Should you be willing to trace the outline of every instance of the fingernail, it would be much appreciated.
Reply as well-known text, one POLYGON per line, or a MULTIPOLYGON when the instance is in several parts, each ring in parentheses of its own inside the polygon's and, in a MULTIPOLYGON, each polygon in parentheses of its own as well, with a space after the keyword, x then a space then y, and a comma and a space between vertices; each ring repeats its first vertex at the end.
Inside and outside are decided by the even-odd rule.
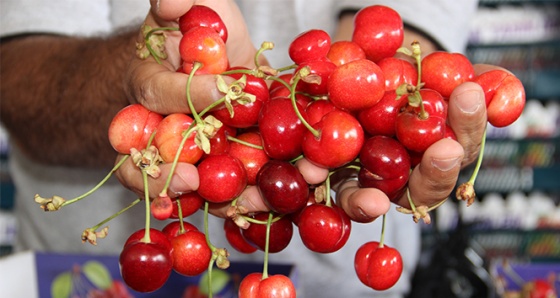
POLYGON ((455 102, 458 108, 463 112, 469 114, 475 113, 479 109, 482 104, 481 95, 479 91, 472 90, 470 91, 466 91, 462 93, 457 95, 455 99, 455 102))
POLYGON ((431 164, 436 168, 444 172, 448 171, 452 169, 456 166, 460 164, 461 158, 462 157, 455 157, 457 158, 441 159, 432 158, 431 164))

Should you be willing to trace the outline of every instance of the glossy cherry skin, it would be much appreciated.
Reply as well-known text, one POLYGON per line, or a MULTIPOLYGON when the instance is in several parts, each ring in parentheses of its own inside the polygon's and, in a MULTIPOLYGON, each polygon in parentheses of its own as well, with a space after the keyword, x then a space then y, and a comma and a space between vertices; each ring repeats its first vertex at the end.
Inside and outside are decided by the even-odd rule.
POLYGON ((185 33, 194 27, 208 27, 214 29, 219 35, 225 43, 227 40, 228 35, 227 28, 221 18, 214 10, 207 6, 199 5, 193 5, 184 15, 179 18, 178 23, 181 33, 185 33))
POLYGON ((247 185, 247 176, 243 164, 236 158, 228 154, 221 154, 219 155, 212 155, 200 162, 198 166, 199 178, 199 187, 197 191, 200 196, 213 203, 221 203, 233 200, 240 195, 247 185))
POLYGON ((213 28, 199 26, 192 28, 183 34, 179 44, 179 51, 183 64, 183 71, 188 74, 192 71, 194 63, 197 62, 202 63, 202 67, 197 70, 194 74, 219 74, 227 70, 229 63, 227 56, 225 43, 218 33, 213 28))
POLYGON ((474 69, 471 63, 466 56, 460 53, 453 53, 442 51, 437 51, 429 54, 424 57, 421 62, 422 69, 421 74, 422 81, 425 83, 424 88, 433 89, 439 92, 446 99, 450 97, 451 93, 456 87, 465 82, 470 81, 474 78, 474 69))
POLYGON ((248 242, 242 235, 240 227, 236 225, 234 221, 228 218, 224 219, 224 226, 223 226, 225 234, 226 239, 231 246, 236 250, 242 253, 249 254, 257 251, 257 248, 248 242))
POLYGON ((350 113, 340 110, 336 110, 328 113, 317 123, 312 127, 320 133, 316 137, 311 131, 307 131, 304 136, 302 146, 303 153, 306 158, 313 163, 319 166, 327 168, 336 168, 346 164, 357 157, 364 141, 364 132, 358 120, 350 113))
MULTIPOLYGON (((170 240, 164 232, 154 228, 150 228, 150 242, 161 246, 165 248, 166 250, 171 251, 172 247, 170 240)), ((130 245, 143 239, 145 235, 145 229, 143 228, 136 231, 129 236, 122 247, 125 248, 130 245)))
POLYGON ((171 214, 170 218, 176 219, 179 218, 179 208, 177 202, 178 201, 181 207, 181 213, 183 218, 191 215, 195 213, 200 210, 204 203, 204 199, 196 192, 188 192, 190 193, 185 193, 174 199, 176 201, 173 205, 173 210, 171 214))
POLYGON ((311 204, 303 209, 299 216, 298 222, 299 234, 304 245, 312 251, 320 253, 332 253, 342 248, 348 239, 351 228, 350 218, 342 211, 336 211, 341 208, 337 206, 329 206, 322 204, 311 204))
MULTIPOLYGON (((241 78, 244 75, 246 79, 246 84, 243 90, 246 94, 251 94, 255 96, 255 102, 242 104, 238 103, 233 103, 233 117, 225 107, 213 111, 212 114, 219 120, 226 125, 236 128, 247 128, 257 124, 258 119, 263 103, 269 100, 269 90, 265 80, 249 74, 233 73, 228 75, 237 80, 241 78)), ((247 69, 243 67, 233 67, 229 69, 231 71, 247 69)))
POLYGON ((229 152, 230 143, 227 137, 235 137, 237 133, 237 129, 227 125, 222 125, 216 132, 213 137, 209 138, 210 144, 210 152, 204 152, 201 160, 205 158, 209 155, 226 154, 229 152))
POLYGON ((173 261, 173 269, 178 273, 187 276, 195 276, 203 273, 208 267, 208 265, 212 256, 212 252, 207 244, 205 235, 201 231, 190 230, 178 235, 171 240, 173 247, 172 253, 173 261))
POLYGON ((385 81, 385 86, 387 91, 395 90, 403 84, 407 84, 415 86, 418 82, 418 72, 415 66, 410 62, 406 60, 400 58, 394 57, 388 57, 376 62, 381 69, 384 75, 385 81))
POLYGON ((108 135, 110 143, 115 150, 122 154, 130 154, 130 150, 133 148, 140 150, 145 149, 151 136, 163 118, 163 116, 157 113, 150 111, 141 104, 133 104, 127 106, 122 109, 113 117, 108 130, 108 135))
POLYGON ((357 251, 355 255, 354 264, 356 273, 361 282, 374 289, 380 291, 389 289, 397 283, 402 273, 403 267, 402 258, 399 252, 395 249, 386 245, 380 246, 378 242, 372 241, 363 244, 357 251))
POLYGON ((333 63, 337 66, 339 66, 355 60, 366 59, 365 53, 361 47, 356 43, 351 41, 340 40, 332 43, 329 51, 327 54, 327 58, 333 63))
POLYGON ((147 243, 138 241, 124 247, 119 257, 119 264, 121 275, 125 283, 132 289, 139 292, 152 292, 162 287, 168 279, 171 273, 173 262, 169 252, 166 248, 155 243, 147 243))
POLYGON ((433 90, 423 89, 420 92, 426 113, 422 115, 420 107, 408 106, 397 115, 396 122, 396 137, 408 150, 419 152, 423 152, 431 145, 445 136, 447 112, 447 107, 443 97, 433 90))
MULTIPOLYGON (((190 127, 193 121, 191 117, 183 113, 173 113, 168 115, 159 123, 154 140, 154 144, 158 149, 160 155, 164 162, 169 163, 174 160, 183 138, 182 133, 190 127)), ((192 132, 183 146, 178 161, 188 163, 194 164, 199 161, 203 154, 203 152, 195 142, 196 132, 192 132)))
POLYGON ((368 59, 376 62, 384 58, 394 56, 398 48, 402 46, 404 38, 404 27, 403 22, 398 12, 389 7, 380 5, 374 5, 363 8, 357 12, 354 18, 354 29, 352 37, 352 41, 358 44, 364 51, 368 59))
MULTIPOLYGON (((190 223, 185 221, 183 221, 183 231, 181 231, 181 222, 178 220, 174 221, 172 221, 167 224, 162 230, 162 231, 167 237, 169 239, 172 239, 182 233, 193 230, 195 231, 199 231, 197 227, 190 223)), ((171 244, 171 240, 170 241, 170 246, 171 244)))
MULTIPOLYGON (((247 185, 256 185, 257 175, 259 171, 270 159, 263 149, 254 148, 238 142, 231 142, 229 154, 230 155, 240 160, 244 167, 247 175, 247 185)), ((262 146, 262 139, 260 133, 257 131, 248 131, 235 137, 239 140, 257 146, 262 146)))
POLYGON ((522 82, 512 74, 503 70, 491 70, 477 76, 474 81, 482 87, 485 95, 488 122, 496 127, 504 127, 510 125, 518 119, 523 111, 525 105, 526 99, 525 91, 522 82))
MULTIPOLYGON (((281 98, 272 98, 264 104, 259 115, 258 126, 263 142, 263 147, 268 156, 272 159, 286 160, 290 160, 302 154, 301 144, 303 136, 307 129, 297 116, 292 105, 290 98, 281 98)), ((304 108, 297 103, 297 108, 305 119, 306 117, 304 108)))
POLYGON ((386 91, 384 95, 380 101, 372 107, 358 111, 357 118, 365 132, 371 135, 376 135, 395 136, 395 124, 397 116, 403 107, 407 105, 406 95, 397 100, 395 89, 391 91, 386 91))
POLYGON ((311 82, 301 81, 301 89, 302 91, 315 96, 322 95, 326 95, 328 92, 328 79, 331 73, 335 70, 337 66, 333 63, 326 59, 320 60, 314 60, 306 62, 299 64, 299 67, 294 71, 298 72, 302 67, 309 67, 310 75, 314 76, 319 79, 315 79, 311 82))
POLYGON ((307 116, 307 121, 311 126, 317 123, 328 113, 335 110, 340 110, 334 106, 331 101, 327 100, 316 100, 311 102, 307 105, 305 109, 307 116))
MULTIPOLYGON (((285 249, 291 241, 293 234, 293 224, 291 220, 288 216, 284 216, 276 221, 272 222, 270 229, 269 253, 276 253, 285 249)), ((265 251, 266 231, 266 224, 251 223, 248 228, 241 231, 244 238, 258 249, 262 251, 265 251)), ((258 213, 253 216, 254 219, 265 222, 267 221, 269 216, 268 213, 258 213)))
POLYGON ((289 214, 300 210, 306 205, 309 194, 309 187, 303 176, 293 164, 287 161, 275 160, 270 160, 262 166, 257 175, 256 184, 265 204, 272 210, 280 214, 289 214))
POLYGON ((385 245, 373 251, 369 254, 369 261, 367 274, 368 286, 379 291, 387 290, 396 284, 400 278, 403 270, 403 262, 400 253, 394 248, 385 245))
POLYGON ((360 161, 362 166, 358 175, 360 186, 376 188, 382 191, 393 201, 399 198, 400 191, 407 185, 411 164, 410 158, 407 149, 399 142, 393 138, 385 136, 377 135, 366 140, 359 155, 360 161))
POLYGON ((296 292, 292 281, 286 276, 279 274, 271 275, 264 279, 262 277, 262 273, 251 273, 243 278, 239 286, 238 297, 243 298, 296 298, 296 292))
POLYGON ((356 111, 371 107, 381 100, 385 92, 385 80, 382 72, 378 65, 371 61, 366 59, 359 59, 337 67, 330 75, 328 85, 328 92, 329 98, 335 106, 341 109, 351 111, 356 111))
POLYGON ((326 31, 318 29, 312 29, 301 33, 297 36, 294 39, 290 44, 288 51, 290 58, 298 65, 302 63, 325 58, 329 50, 331 43, 331 39, 329 35, 326 31))

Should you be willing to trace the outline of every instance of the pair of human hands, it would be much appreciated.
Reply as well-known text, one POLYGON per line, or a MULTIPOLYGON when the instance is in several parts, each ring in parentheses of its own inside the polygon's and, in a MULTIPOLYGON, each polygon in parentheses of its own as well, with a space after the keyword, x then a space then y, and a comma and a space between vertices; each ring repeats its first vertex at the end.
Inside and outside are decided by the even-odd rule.
MULTIPOLYGON (((468 82, 457 87, 450 96, 448 110, 449 123, 456 135, 458 141, 443 139, 430 146, 424 154, 421 161, 413 170, 410 176, 408 186, 410 194, 416 205, 432 206, 447 198, 455 187, 461 169, 476 160, 487 121, 484 95, 480 86, 476 83, 468 82)), ((176 31, 170 31, 166 33, 166 50, 168 57, 159 64, 152 58, 145 59, 135 58, 131 63, 127 74, 126 85, 129 97, 133 103, 140 103, 149 109, 164 115, 177 112, 190 113, 189 108, 185 99, 185 91, 188 75, 176 72, 181 62, 177 48, 182 34, 176 31)), ((178 26, 176 20, 195 4, 206 5, 215 10, 222 18, 228 29, 228 40, 226 44, 230 65, 253 67, 256 50, 250 39, 247 27, 240 11, 234 1, 212 0, 203 1, 191 0, 151 0, 151 9, 144 23, 154 28, 170 26, 178 26)), ((386 213, 392 204, 384 193, 375 188, 360 188, 356 180, 347 180, 337 186, 337 202, 353 220, 360 222, 369 222, 386 213)), ((168 195, 173 198, 180 194, 197 190, 199 181, 198 172, 194 164, 178 163, 168 189, 168 195)), ((223 95, 216 89, 216 78, 212 75, 198 75, 193 78, 191 93, 196 110, 201 110, 223 95)), ((117 171, 117 176, 123 185, 143 197, 144 187, 140 170, 129 160, 117 171)), ((268 210, 255 186, 248 186, 237 200, 237 205, 245 207, 249 212, 266 211, 268 210)), ((309 184, 318 184, 328 177, 328 169, 317 167, 304 158, 296 162, 296 166, 309 184)), ((171 168, 171 164, 160 164, 162 175, 157 179, 149 178, 150 197, 156 197, 163 188, 167 176, 171 168)), ((229 204, 212 204, 210 212, 215 215, 225 217, 229 204)), ((396 204, 410 209, 408 199, 405 194, 396 204)), ((486 65, 475 65, 476 74, 494 67, 486 65)), ((140 32, 137 41, 142 42, 143 38, 140 32)))

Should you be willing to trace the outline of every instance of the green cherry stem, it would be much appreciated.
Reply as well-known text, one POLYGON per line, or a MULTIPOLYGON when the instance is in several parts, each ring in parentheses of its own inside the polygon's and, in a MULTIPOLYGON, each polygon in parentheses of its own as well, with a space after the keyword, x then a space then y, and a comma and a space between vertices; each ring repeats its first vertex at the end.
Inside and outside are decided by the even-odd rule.
POLYGON ((208 297, 211 298, 213 297, 212 288, 212 272, 216 258, 216 253, 215 253, 217 249, 211 242, 209 236, 209 226, 208 222, 209 206, 209 202, 205 200, 204 207, 204 220, 203 218, 204 225, 204 231, 205 237, 207 244, 211 250, 213 256, 210 260, 208 267, 208 297))
POLYGON ((138 198, 132 202, 127 206, 123 208, 114 214, 108 217, 100 222, 94 226, 90 228, 90 230, 95 231, 104 225, 128 210, 139 203, 141 200, 142 199, 138 198))
POLYGON ((302 123, 314 136, 318 138, 320 136, 320 132, 312 127, 304 118, 297 107, 296 97, 295 96, 296 92, 295 90, 298 83, 301 79, 302 75, 302 71, 303 73, 304 77, 306 72, 310 72, 308 67, 303 67, 294 77, 293 81, 290 87, 290 96, 292 105, 295 113, 302 123))
POLYGON ((230 141, 238 143, 255 149, 263 150, 264 148, 261 146, 247 142, 231 136, 227 136, 227 140, 230 141))
POLYGON ((127 160, 130 155, 125 155, 111 170, 99 183, 90 190, 87 192, 73 199, 65 201, 65 202, 60 205, 60 207, 62 207, 76 202, 90 195, 99 189, 122 165, 127 160))
POLYGON ((190 92, 190 88, 192 83, 192 79, 194 76, 197 70, 201 68, 203 64, 199 62, 195 62, 192 69, 186 84, 186 92, 187 102, 192 115, 196 123, 201 123, 203 122, 199 115, 196 111, 195 107, 194 107, 190 92))
POLYGON ((269 211, 269 216, 266 225, 267 225, 266 229, 264 257, 263 264, 263 269, 262 278, 263 280, 267 278, 268 278, 268 269, 269 253, 269 249, 270 235, 271 225, 273 221, 273 213, 269 211))
POLYGON ((148 175, 146 171, 142 169, 142 175, 144 186, 144 195, 145 195, 144 199, 145 203, 145 231, 144 236, 141 241, 146 242, 144 243, 149 243, 151 242, 150 233, 150 200, 148 188, 148 175))
POLYGON ((482 137, 480 150, 474 170, 468 182, 474 185, 476 179, 481 167, 485 148, 486 140, 487 129, 485 128, 483 133, 483 137, 482 137))
POLYGON ((384 241, 386 225, 386 218, 387 214, 385 213, 382 218, 382 227, 380 239, 378 248, 383 248, 384 246, 384 241))

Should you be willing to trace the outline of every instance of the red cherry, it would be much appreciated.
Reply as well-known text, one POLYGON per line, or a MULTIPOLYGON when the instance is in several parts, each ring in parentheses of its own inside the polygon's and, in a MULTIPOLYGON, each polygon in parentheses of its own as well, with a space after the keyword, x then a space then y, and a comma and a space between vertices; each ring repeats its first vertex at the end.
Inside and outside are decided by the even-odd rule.
POLYGON ((439 92, 446 100, 450 96, 452 91, 459 85, 465 82, 470 81, 474 78, 474 69, 471 63, 466 56, 460 53, 453 53, 441 51, 437 51, 429 54, 422 59, 421 64, 421 77, 423 82, 425 83, 424 88, 433 89, 439 92))
POLYGON ((224 42, 228 41, 227 40, 228 34, 227 29, 220 16, 212 9, 206 6, 200 5, 193 5, 184 15, 179 18, 178 23, 180 31, 184 34, 191 29, 199 26, 212 28, 217 32, 224 42))
POLYGON ((491 70, 477 76, 474 81, 482 87, 485 94, 488 122, 496 127, 504 127, 510 125, 519 118, 524 108, 526 100, 524 88, 522 82, 511 73, 501 70, 491 70))
MULTIPOLYGON (((262 136, 264 150, 271 159, 290 160, 302 154, 301 143, 304 134, 307 130, 298 117, 295 112, 290 98, 272 98, 262 106, 258 122, 258 128, 262 136)), ((306 117, 304 108, 301 105, 297 104, 298 109, 305 119, 306 117)))
MULTIPOLYGON (((270 227, 269 253, 276 253, 285 249, 289 244, 293 235, 293 224, 291 220, 288 216, 284 216, 273 222, 270 227)), ((247 229, 243 229, 242 232, 243 237, 250 243, 262 251, 265 251, 266 231, 266 224, 252 223, 247 229)), ((253 216, 254 219, 265 222, 267 221, 269 216, 268 213, 258 213, 253 216)))
MULTIPOLYGON (((183 113, 173 113, 168 115, 159 123, 154 140, 154 145, 158 148, 161 158, 167 163, 173 162, 183 138, 183 132, 187 130, 191 125, 193 121, 191 117, 183 113)), ((196 132, 193 131, 185 143, 179 157, 178 161, 194 164, 202 157, 203 152, 195 142, 196 132)))
POLYGON ((377 63, 381 69, 384 75, 385 81, 385 86, 387 91, 396 90, 400 85, 405 84, 416 85, 418 80, 418 72, 415 66, 410 62, 406 60, 394 57, 389 57, 381 59, 377 63))
POLYGON ((386 245, 379 247, 369 254, 369 261, 367 274, 368 286, 376 290, 380 291, 389 289, 397 283, 402 273, 403 267, 402 257, 399 252, 395 249, 386 245))
POLYGON ((284 275, 278 274, 269 276, 263 280, 262 273, 252 273, 244 277, 239 286, 238 296, 244 298, 296 298, 296 292, 292 281, 284 275))
POLYGON ((407 105, 407 101, 405 96, 404 96, 397 100, 395 89, 391 91, 387 91, 379 102, 373 106, 359 111, 357 117, 364 130, 371 135, 376 135, 395 136, 395 124, 397 116, 401 109, 407 105))
POLYGON ((212 256, 212 252, 207 243, 204 233, 194 230, 190 230, 176 236, 171 241, 173 248, 172 252, 173 268, 177 273, 187 276, 195 276, 203 273, 208 267, 208 265, 212 256))
POLYGON ((298 65, 302 63, 325 58, 329 50, 331 42, 331 39, 329 35, 326 31, 318 29, 312 29, 299 34, 291 43, 288 50, 290 58, 298 65))
MULTIPOLYGON (((269 100, 269 90, 266 81, 249 74, 236 73, 228 75, 236 79, 240 79, 244 74, 246 78, 246 84, 243 90, 246 93, 254 95, 256 98, 255 102, 243 104, 233 104, 233 115, 232 117, 226 107, 213 111, 213 115, 219 120, 226 125, 237 128, 247 128, 257 124, 259 114, 262 107, 263 103, 269 100)), ((243 67, 234 67, 229 70, 247 69, 243 67)))
POLYGON ((300 210, 306 205, 309 194, 309 186, 301 173, 293 164, 287 161, 275 160, 269 160, 260 170, 257 175, 256 184, 265 204, 272 210, 281 214, 289 214, 300 210))
POLYGON ((153 217, 158 220, 164 220, 169 219, 173 211, 173 205, 174 205, 170 197, 166 195, 161 195, 152 200, 152 201, 150 205, 150 210, 153 217))
POLYGON ((355 60, 366 59, 365 53, 361 47, 356 43, 352 41, 348 41, 340 40, 342 41, 337 41, 331 44, 330 50, 327 54, 327 58, 333 63, 337 66, 339 66, 355 60))
MULTIPOLYGON (((165 232, 153 228, 149 228, 150 238, 150 242, 161 246, 165 248, 166 250, 171 251, 172 247, 171 243, 165 232)), ((125 248, 130 245, 136 242, 142 241, 145 235, 145 229, 143 228, 136 231, 129 236, 122 247, 125 248)))
POLYGON ((224 230, 226 238, 229 244, 236 250, 242 253, 249 254, 254 252, 258 249, 248 242, 243 236, 240 227, 232 220, 227 217, 224 221, 224 230))
POLYGON ((431 145, 445 136, 446 121, 447 113, 447 107, 442 96, 433 90, 423 89, 420 93, 425 110, 425 114, 419 107, 408 106, 401 112, 397 115, 396 122, 396 137, 408 150, 419 152, 423 152, 431 145))
POLYGON ((399 252, 395 249, 386 245, 380 246, 378 242, 368 242, 362 245, 355 254, 354 264, 356 273, 361 282, 374 289, 380 291, 389 289, 397 283, 402 273, 403 267, 402 258, 399 252))
POLYGON ((332 73, 329 78, 328 87, 328 92, 329 98, 333 103, 337 107, 344 110, 355 111, 371 107, 377 103, 383 96, 385 92, 385 80, 382 72, 378 65, 371 61, 366 59, 359 59, 337 67, 332 73))
POLYGON ((328 92, 328 79, 331 73, 335 70, 337 66, 333 63, 325 59, 321 60, 315 60, 309 61, 299 64, 299 67, 295 70, 296 74, 301 68, 305 67, 309 67, 310 74, 318 78, 318 81, 317 79, 310 82, 301 81, 301 91, 305 92, 312 95, 326 95, 328 92))
POLYGON ((411 165, 410 157, 405 147, 398 141, 390 137, 378 135, 371 137, 365 141, 359 156, 360 162, 362 166, 358 175, 360 186, 376 188, 382 191, 393 201, 400 197, 401 192, 407 184, 411 165))
POLYGON ((312 127, 319 133, 316 137, 309 129, 305 134, 303 139, 302 148, 304 156, 313 163, 322 167, 329 168, 336 168, 348 163, 356 158, 364 141, 364 133, 362 128, 357 119, 347 112, 340 110, 335 110, 328 113, 317 123, 312 127))
POLYGON ((145 149, 152 134, 160 122, 163 118, 162 115, 150 111, 140 104, 133 104, 123 108, 113 117, 108 130, 108 134, 109 140, 113 148, 118 152, 122 154, 130 154, 130 150, 133 148, 140 150, 145 149))
POLYGON ((333 105, 331 101, 327 100, 315 100, 308 104, 305 109, 307 116, 307 122, 311 125, 318 123, 323 117, 325 115, 330 112, 338 109, 333 105))
POLYGON ((121 275, 125 283, 132 289, 139 292, 152 292, 162 287, 171 274, 173 261, 170 256, 170 252, 164 247, 156 243, 146 243, 141 241, 137 241, 124 247, 119 257, 119 264, 121 275))
MULTIPOLYGON (((263 149, 255 148, 235 141, 231 142, 229 154, 230 155, 240 160, 244 167, 247 175, 247 185, 256 185, 256 178, 259 171, 270 159, 263 149)), ((262 146, 262 139, 260 133, 257 131, 248 131, 237 136, 237 139, 244 142, 258 146, 262 146)))
MULTIPOLYGON (((198 228, 189 222, 183 221, 183 231, 181 231, 181 223, 178 219, 177 221, 173 221, 167 224, 162 230, 162 232, 166 235, 168 239, 172 239, 182 233, 193 230, 198 232, 198 228)), ((171 240, 169 243, 170 243, 171 246, 171 240)))
POLYGON ((229 64, 227 56, 225 43, 217 32, 213 28, 197 26, 184 33, 179 45, 179 51, 181 58, 183 61, 183 71, 188 74, 192 69, 195 62, 201 63, 202 67, 197 70, 195 74, 218 74, 223 72, 228 69, 229 64))
POLYGON ((210 153, 203 153, 202 159, 206 158, 209 155, 225 154, 229 152, 230 143, 228 139, 230 136, 234 137, 237 132, 236 128, 231 127, 227 125, 222 125, 216 132, 213 137, 209 139, 210 143, 210 153))
MULTIPOLYGON (((196 192, 185 193, 181 195, 174 200, 179 202, 181 207, 181 213, 183 218, 191 215, 198 211, 202 207, 204 203, 204 199, 196 192)), ((174 202, 173 207, 172 213, 171 213, 170 217, 175 219, 179 218, 179 211, 177 202, 174 202)))
POLYGON ((400 15, 394 10, 389 7, 380 5, 373 5, 361 9, 354 17, 354 29, 352 37, 352 41, 358 44, 364 51, 368 59, 376 62, 384 58, 394 56, 398 48, 401 47, 404 39, 404 26, 400 15))
POLYGON ((312 251, 320 253, 331 253, 337 251, 345 244, 350 232, 350 220, 346 213, 337 211, 338 206, 329 206, 321 204, 311 204, 303 209, 299 216, 298 223, 299 233, 303 243, 306 247, 312 251))
POLYGON ((228 154, 222 154, 218 155, 211 155, 199 163, 198 167, 199 177, 199 183, 198 194, 210 202, 219 203, 230 201, 240 195, 247 185, 247 176, 243 164, 236 158, 228 154))

